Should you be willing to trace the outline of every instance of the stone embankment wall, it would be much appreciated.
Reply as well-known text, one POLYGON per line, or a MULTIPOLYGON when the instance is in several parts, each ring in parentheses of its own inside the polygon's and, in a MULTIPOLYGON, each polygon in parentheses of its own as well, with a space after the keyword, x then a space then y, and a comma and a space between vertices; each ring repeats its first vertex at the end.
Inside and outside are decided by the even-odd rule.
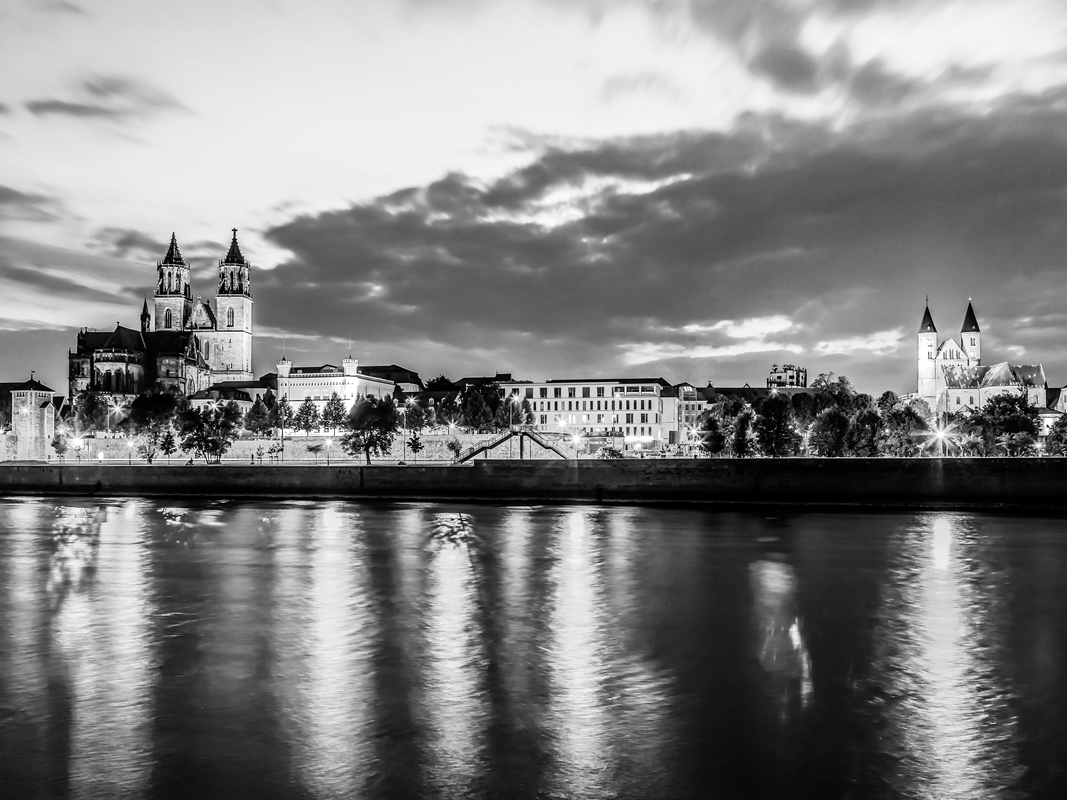
POLYGON ((1067 459, 922 459, 695 459, 528 461, 481 460, 460 466, 299 466, 201 465, 192 466, 11 464, 0 465, 0 487, 8 494, 283 496, 314 495, 375 499, 492 499, 526 501, 549 500, 668 502, 740 502, 817 503, 1025 505, 1067 507, 1067 459))

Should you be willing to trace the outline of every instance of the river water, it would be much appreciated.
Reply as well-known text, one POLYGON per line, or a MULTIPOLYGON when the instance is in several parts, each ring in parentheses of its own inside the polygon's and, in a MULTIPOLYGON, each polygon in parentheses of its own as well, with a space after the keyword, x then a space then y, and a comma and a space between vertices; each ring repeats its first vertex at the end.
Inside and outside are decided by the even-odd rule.
POLYGON ((0 502, 0 796, 7 798, 784 798, 1067 798, 1067 520, 969 513, 733 513, 688 509, 569 506, 472 506, 411 503, 31 499, 0 502))

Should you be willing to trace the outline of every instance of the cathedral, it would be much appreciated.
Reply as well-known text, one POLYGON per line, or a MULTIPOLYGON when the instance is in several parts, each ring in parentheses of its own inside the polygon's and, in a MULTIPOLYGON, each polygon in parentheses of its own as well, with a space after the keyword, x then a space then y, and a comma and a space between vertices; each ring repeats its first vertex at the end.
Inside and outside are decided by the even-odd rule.
POLYGON ((1008 393, 1025 395, 1030 405, 1045 407, 1047 383, 1042 365, 1016 365, 1002 362, 991 365, 982 365, 981 332, 970 298, 958 338, 948 338, 941 342, 927 303, 917 334, 917 397, 926 401, 930 408, 939 412, 956 412, 965 408, 973 410, 980 408, 994 395, 1008 393))
POLYGON ((193 299, 189 265, 182 255, 174 233, 165 257, 156 264, 156 281, 151 312, 146 298, 141 313, 139 331, 118 325, 113 331, 79 331, 76 350, 69 353, 69 389, 72 400, 83 390, 94 390, 122 404, 158 382, 188 396, 218 382, 252 381, 253 303, 250 281, 251 264, 242 256, 235 229, 228 253, 218 264, 218 282, 213 306, 199 296, 193 299))

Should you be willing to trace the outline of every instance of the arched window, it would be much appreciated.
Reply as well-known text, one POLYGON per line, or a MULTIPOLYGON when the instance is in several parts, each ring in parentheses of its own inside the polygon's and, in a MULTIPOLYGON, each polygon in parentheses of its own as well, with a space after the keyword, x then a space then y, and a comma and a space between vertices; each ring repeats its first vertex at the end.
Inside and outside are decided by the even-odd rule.
POLYGON ((103 389, 106 392, 112 392, 112 374, 110 371, 104 372, 103 389))
POLYGON ((974 405, 974 398, 975 397, 971 396, 969 398, 969 405, 974 405))
POLYGON ((234 327, 234 310, 235 309, 231 308, 227 310, 227 327, 234 327))
POLYGON ((210 355, 210 342, 204 342, 204 355, 205 359, 209 359, 210 355))
POLYGON ((961 399, 958 395, 956 398, 956 403, 958 406, 961 402, 961 399))
POLYGON ((173 320, 172 313, 171 309, 166 309, 164 316, 164 327, 169 329, 173 327, 173 320))
POLYGON ((168 271, 167 276, 167 292, 173 291, 173 273, 170 271, 168 271))

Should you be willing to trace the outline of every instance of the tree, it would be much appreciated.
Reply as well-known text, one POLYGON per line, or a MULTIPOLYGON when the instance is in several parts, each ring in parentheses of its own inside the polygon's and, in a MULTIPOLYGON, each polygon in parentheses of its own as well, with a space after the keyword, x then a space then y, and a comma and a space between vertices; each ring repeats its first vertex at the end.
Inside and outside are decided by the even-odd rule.
POLYGON ((915 440, 915 435, 926 430, 928 426, 919 408, 912 404, 898 404, 884 413, 880 442, 880 449, 883 454, 900 457, 909 457, 915 455, 918 449, 915 440))
POLYGON ((1038 410, 1029 404, 1025 395, 1005 394, 995 395, 988 400, 981 410, 982 416, 990 422, 995 437, 1024 433, 1036 438, 1038 432, 1038 410))
POLYGON ((1067 414, 1062 414, 1051 427, 1045 443, 1046 450, 1050 455, 1061 456, 1067 455, 1067 414))
POLYGON ((321 453, 325 446, 323 443, 317 443, 315 444, 310 444, 306 445, 306 450, 310 453, 314 455, 316 464, 317 464, 318 455, 321 453))
POLYGON ((501 430, 509 430, 527 425, 527 416, 522 404, 517 396, 512 395, 498 406, 494 419, 495 427, 501 430))
POLYGON ((756 453, 757 441, 754 430, 756 419, 755 411, 747 407, 739 413, 733 423, 730 441, 732 455, 736 458, 753 457, 756 453))
POLYGON ((179 430, 182 441, 182 448, 208 460, 219 462, 234 440, 238 438, 241 427, 241 410, 235 402, 231 401, 225 404, 215 403, 198 408, 187 406, 179 414, 179 430))
POLYGON ((520 408, 522 416, 520 426, 525 427, 533 426, 535 423, 533 410, 529 399, 523 398, 520 408))
POLYGON ((847 377, 842 375, 834 379, 833 372, 820 374, 811 384, 811 388, 815 390, 815 407, 817 415, 827 408, 836 407, 848 414, 857 406, 857 392, 847 377))
POLYGON ((159 448, 163 455, 167 457, 169 463, 171 456, 178 450, 177 442, 175 438, 173 430, 168 429, 165 433, 160 443, 159 448))
POLYGON ((418 454, 425 448, 417 431, 410 438, 407 444, 413 455, 412 457, 414 462, 417 462, 418 454))
POLYGON ((257 397, 252 406, 246 414, 244 424, 246 428, 256 436, 268 435, 273 429, 270 410, 267 406, 262 397, 257 397))
POLYGON ((337 428, 344 425, 347 413, 344 403, 337 393, 333 392, 330 398, 327 402, 322 412, 321 423, 324 428, 330 428, 336 436, 337 428))
POLYGON ((881 394, 876 402, 877 409, 884 415, 899 403, 899 397, 893 392, 887 390, 881 394))
POLYGON ((127 426, 140 440, 138 450, 148 463, 152 463, 163 437, 174 425, 179 405, 178 397, 172 391, 156 387, 140 395, 131 403, 127 419, 127 426))
POLYGON ((446 447, 452 454, 454 460, 458 458, 463 449, 461 442, 457 439, 451 439, 446 442, 446 447))
POLYGON ((850 417, 845 440, 845 447, 850 455, 858 457, 877 457, 880 453, 881 434, 883 424, 882 418, 874 408, 868 406, 857 411, 850 417))
POLYGON ((702 413, 697 422, 697 428, 700 439, 699 444, 700 448, 710 455, 717 455, 721 454, 726 444, 726 439, 721 422, 711 411, 702 413))
POLYGON ((297 410, 293 418, 293 425, 296 430, 304 431, 307 437, 312 430, 318 427, 320 420, 320 415, 317 407, 312 399, 308 397, 303 402, 297 410))
POLYGON ((280 436, 283 440, 285 429, 291 427, 294 414, 293 408, 289 403, 287 398, 283 397, 275 405, 272 410, 271 422, 272 428, 277 428, 280 432, 280 436))
POLYGON ((816 417, 809 440, 809 446, 819 457, 839 457, 844 455, 846 438, 849 426, 849 417, 839 408, 833 406, 825 409, 816 417))
POLYGON ((450 391, 456 388, 454 384, 445 376, 442 374, 428 380, 424 387, 428 391, 450 391))
POLYGON ((371 455, 388 453, 399 428, 399 417, 392 397, 380 398, 369 396, 357 399, 346 419, 346 432, 341 439, 341 445, 344 450, 355 457, 361 453, 365 454, 367 464, 371 464, 371 455))
POLYGON ((429 424, 431 416, 430 410, 413 398, 409 398, 404 404, 403 416, 404 428, 409 433, 419 433, 429 424))
POLYGON ((493 412, 489 407, 482 392, 471 390, 463 397, 461 404, 462 424, 471 432, 480 433, 487 432, 493 429, 493 412))
POLYGON ((110 407, 106 399, 93 390, 84 390, 77 395, 74 401, 75 412, 74 417, 75 432, 77 434, 106 429, 110 407))
POLYGON ((599 459, 619 459, 624 458, 624 454, 615 447, 607 446, 602 446, 596 452, 595 457, 599 459))
POLYGON ((57 432, 50 444, 53 449, 62 462, 69 447, 68 438, 64 432, 57 432))
POLYGON ((1037 438, 1034 435, 1026 432, 1004 433, 997 438, 997 445, 1004 451, 1005 455, 1012 457, 1019 457, 1036 455, 1037 438))
POLYGON ((762 402, 759 408, 759 415, 755 422, 755 432, 760 448, 764 454, 776 458, 784 456, 796 455, 799 449, 800 437, 794 426, 790 399, 778 394, 773 394, 762 402))

